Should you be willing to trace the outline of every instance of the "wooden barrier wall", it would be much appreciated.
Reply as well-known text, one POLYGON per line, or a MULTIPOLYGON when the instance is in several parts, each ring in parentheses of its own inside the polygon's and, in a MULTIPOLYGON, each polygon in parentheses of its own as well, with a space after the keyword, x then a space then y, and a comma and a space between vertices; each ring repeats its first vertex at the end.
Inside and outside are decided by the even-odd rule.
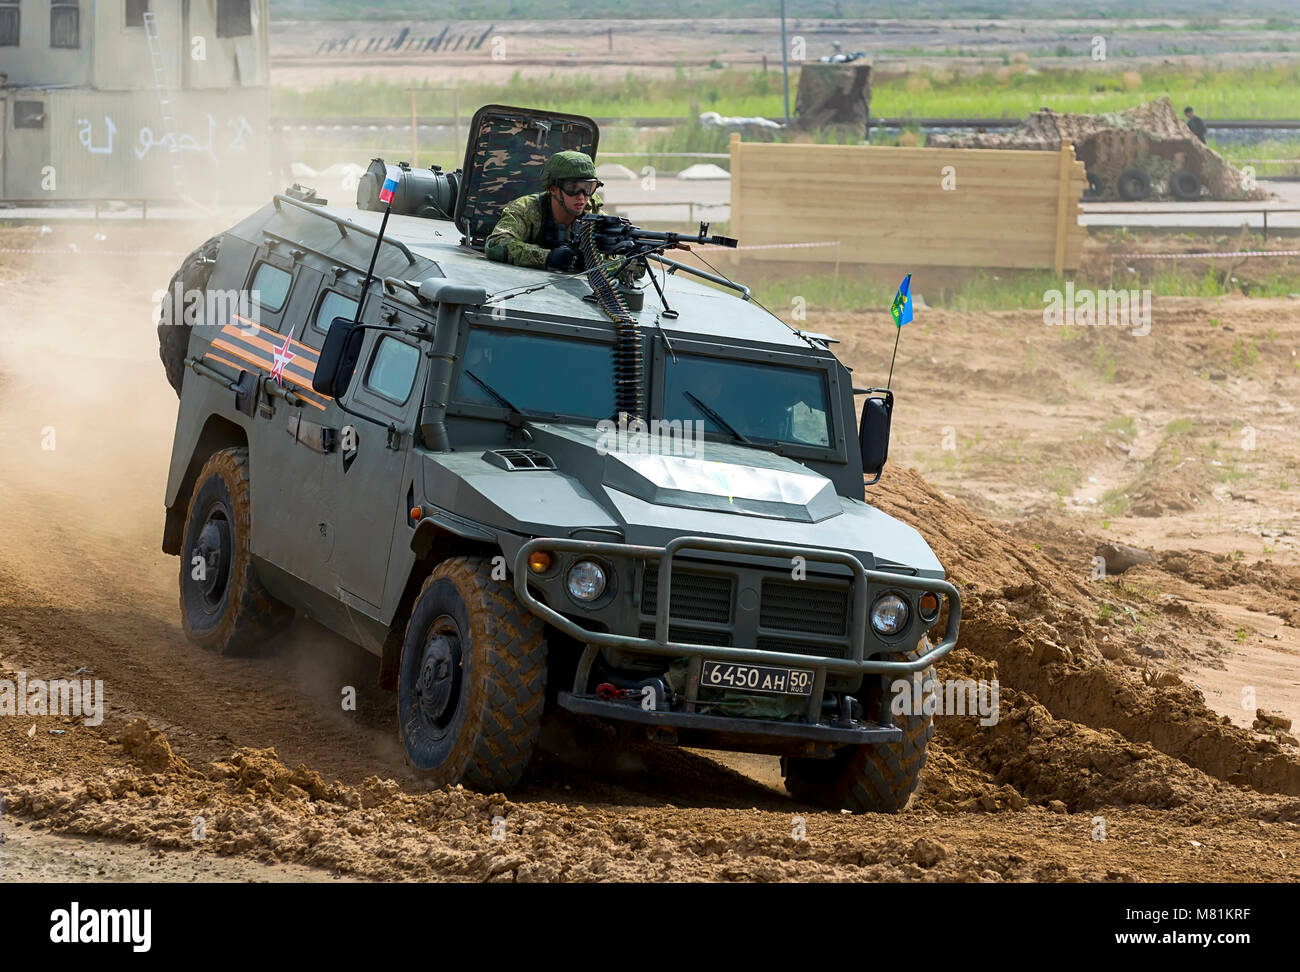
POLYGON ((1087 185, 1084 165, 1076 160, 1068 142, 1058 152, 1046 151, 762 143, 745 143, 736 133, 731 136, 731 231, 744 248, 782 243, 840 241, 839 246, 742 250, 743 258, 787 262, 1014 268, 1053 268, 1057 273, 1079 265, 1086 229, 1078 224, 1079 200, 1087 185), (944 189, 945 176, 954 188, 944 189))

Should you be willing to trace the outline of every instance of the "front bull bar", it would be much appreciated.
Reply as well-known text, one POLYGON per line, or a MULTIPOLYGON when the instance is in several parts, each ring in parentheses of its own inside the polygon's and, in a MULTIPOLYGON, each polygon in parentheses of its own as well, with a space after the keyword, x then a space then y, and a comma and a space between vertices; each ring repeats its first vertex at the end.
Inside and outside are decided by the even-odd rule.
POLYGON ((814 671, 814 679, 809 704, 809 720, 817 722, 827 674, 909 674, 923 670, 947 654, 956 644, 960 620, 960 595, 955 586, 945 580, 867 569, 852 554, 815 548, 696 536, 677 537, 664 547, 554 538, 538 538, 525 542, 517 553, 514 566, 515 588, 522 604, 548 623, 587 645, 575 675, 574 694, 583 694, 592 664, 601 646, 666 656, 689 658, 687 711, 694 711, 703 659, 752 664, 782 665, 814 671), (674 556, 683 549, 775 557, 845 565, 852 570, 851 658, 838 658, 769 651, 751 648, 673 642, 668 639, 671 598, 671 573, 674 556), (528 588, 528 556, 538 550, 573 552, 615 559, 643 559, 658 563, 659 581, 654 639, 589 630, 535 598, 528 588), (906 662, 864 658, 868 626, 868 594, 871 584, 935 592, 948 598, 948 617, 942 641, 917 658, 906 662))

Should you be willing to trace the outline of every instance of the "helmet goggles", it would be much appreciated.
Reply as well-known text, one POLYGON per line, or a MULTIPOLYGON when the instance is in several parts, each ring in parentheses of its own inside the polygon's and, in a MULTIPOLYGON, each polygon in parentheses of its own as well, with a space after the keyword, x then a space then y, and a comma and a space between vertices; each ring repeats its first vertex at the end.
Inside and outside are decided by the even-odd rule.
POLYGON ((584 195, 589 199, 597 189, 605 184, 598 179, 585 179, 572 178, 559 180, 557 184, 566 195, 573 197, 584 195))

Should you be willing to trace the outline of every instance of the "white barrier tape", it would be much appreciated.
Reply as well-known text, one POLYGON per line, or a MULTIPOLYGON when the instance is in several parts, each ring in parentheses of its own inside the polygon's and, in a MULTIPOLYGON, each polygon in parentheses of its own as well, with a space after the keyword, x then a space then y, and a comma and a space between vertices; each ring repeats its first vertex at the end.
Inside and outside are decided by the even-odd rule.
POLYGON ((90 247, 86 249, 12 248, 0 248, 0 253, 14 253, 48 255, 112 255, 135 256, 186 256, 185 251, 124 250, 109 250, 90 247))
POLYGON ((1186 259, 1232 257, 1275 256, 1300 256, 1300 250, 1280 251, 1234 251, 1179 253, 1161 254, 1116 254, 1111 257, 1112 261, 1119 259, 1137 260, 1152 259, 1186 259))
POLYGON ((734 247, 725 247, 710 245, 692 245, 692 249, 727 250, 759 250, 833 247, 841 245, 841 241, 830 241, 828 242, 811 242, 741 245, 734 247))

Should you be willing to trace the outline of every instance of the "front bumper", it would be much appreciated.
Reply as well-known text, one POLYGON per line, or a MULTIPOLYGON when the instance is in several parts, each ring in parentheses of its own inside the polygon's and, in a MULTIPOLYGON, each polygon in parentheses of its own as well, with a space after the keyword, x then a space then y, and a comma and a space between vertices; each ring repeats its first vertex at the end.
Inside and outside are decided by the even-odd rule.
MULTIPOLYGON (((590 671, 600 649, 605 647, 675 658, 689 658, 684 714, 699 719, 717 718, 696 714, 701 669, 704 659, 752 664, 778 665, 813 670, 814 678, 803 729, 819 728, 822 721, 822 703, 828 673, 906 675, 928 668, 955 647, 960 621, 960 594, 951 583, 938 579, 915 577, 891 571, 868 570, 851 554, 823 549, 727 539, 689 536, 676 538, 663 547, 621 544, 616 542, 539 538, 524 543, 516 555, 514 567, 515 589, 523 605, 547 622, 587 645, 577 669, 573 689, 561 703, 575 711, 579 701, 585 710, 596 707, 595 698, 586 692, 590 671), (683 550, 704 551, 783 558, 802 557, 810 565, 818 562, 845 565, 852 570, 849 656, 841 658, 746 648, 671 641, 668 636, 671 611, 671 574, 674 557, 683 550), (657 602, 654 639, 589 630, 538 600, 528 589, 528 556, 537 550, 586 554, 613 559, 641 559, 658 564, 660 593, 657 602), (908 662, 864 657, 868 632, 868 593, 872 584, 933 592, 948 598, 947 622, 941 642, 908 662)), ((600 714, 616 719, 615 710, 626 711, 628 707, 599 704, 600 714)), ((888 724, 864 726, 861 731, 892 728, 888 724)), ((845 741, 837 735, 825 741, 839 743, 845 741)))

